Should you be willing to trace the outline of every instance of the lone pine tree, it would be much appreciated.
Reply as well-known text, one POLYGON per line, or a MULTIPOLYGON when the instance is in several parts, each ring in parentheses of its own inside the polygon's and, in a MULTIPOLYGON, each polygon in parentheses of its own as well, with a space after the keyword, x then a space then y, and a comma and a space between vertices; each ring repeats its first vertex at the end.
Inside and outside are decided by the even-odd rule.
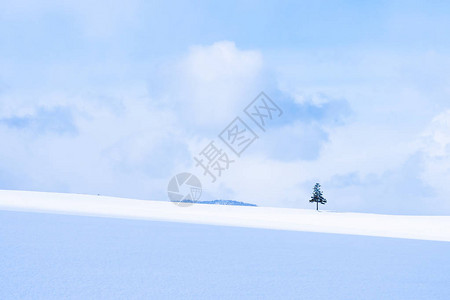
POLYGON ((325 204, 327 203, 327 200, 323 197, 323 193, 322 193, 320 184, 318 183, 316 183, 313 189, 313 194, 309 202, 316 202, 316 210, 318 210, 318 203, 325 204))

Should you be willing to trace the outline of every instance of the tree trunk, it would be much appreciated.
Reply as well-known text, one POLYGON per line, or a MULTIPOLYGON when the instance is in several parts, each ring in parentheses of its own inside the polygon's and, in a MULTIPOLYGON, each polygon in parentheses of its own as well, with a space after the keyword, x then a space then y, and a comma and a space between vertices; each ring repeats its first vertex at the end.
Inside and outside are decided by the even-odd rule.
POLYGON ((318 212, 318 202, 316 202, 316 209, 318 212))

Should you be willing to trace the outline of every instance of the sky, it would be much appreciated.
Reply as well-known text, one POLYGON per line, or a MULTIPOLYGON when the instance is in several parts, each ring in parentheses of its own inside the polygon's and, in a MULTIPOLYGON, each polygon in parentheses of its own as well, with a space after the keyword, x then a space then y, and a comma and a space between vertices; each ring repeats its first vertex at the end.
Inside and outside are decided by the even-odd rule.
POLYGON ((0 1, 0 189, 94 194, 167 201, 167 184, 174 175, 187 171, 197 176, 204 187, 201 200, 229 199, 276 207, 315 208, 308 202, 315 182, 321 183, 329 210, 397 214, 450 214, 450 37, 450 5, 444 1, 266 1, 94 1, 0 1), (237 116, 259 137, 238 156, 218 137, 237 116), (262 131, 243 111, 263 91, 281 110, 262 131), (233 162, 213 181, 195 161, 211 142, 233 162))

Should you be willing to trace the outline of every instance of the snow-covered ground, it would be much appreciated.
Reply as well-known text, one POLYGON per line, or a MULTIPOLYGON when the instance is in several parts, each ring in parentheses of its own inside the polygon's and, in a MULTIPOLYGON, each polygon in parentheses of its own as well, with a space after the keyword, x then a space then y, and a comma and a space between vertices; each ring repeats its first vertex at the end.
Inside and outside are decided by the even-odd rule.
POLYGON ((450 216, 402 216, 356 213, 317 212, 313 210, 261 207, 224 206, 203 204, 186 207, 179 207, 170 202, 139 200, 101 196, 17 191, 0 191, 0 209, 36 211, 69 214, 155 220, 246 227, 303 231, 362 235, 444 241, 450 241, 450 216))
POLYGON ((95 196, 7 191, 0 191, 0 299, 437 299, 447 299, 450 294, 450 254, 449 217, 388 216, 364 214, 315 212, 307 210, 199 205, 183 208, 168 202, 144 201, 95 196))

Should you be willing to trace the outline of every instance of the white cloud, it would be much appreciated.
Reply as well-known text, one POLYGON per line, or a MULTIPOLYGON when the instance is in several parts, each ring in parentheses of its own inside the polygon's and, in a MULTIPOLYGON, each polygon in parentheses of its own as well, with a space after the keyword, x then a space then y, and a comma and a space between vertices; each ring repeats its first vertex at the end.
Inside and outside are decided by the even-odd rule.
POLYGON ((132 197, 166 199, 165 190, 168 179, 176 173, 192 166, 191 147, 217 133, 260 91, 257 86, 262 75, 262 56, 258 51, 240 50, 231 42, 219 42, 209 46, 193 46, 186 55, 175 62, 176 67, 170 68, 176 78, 171 79, 160 100, 150 96, 145 86, 136 81, 115 83, 108 77, 108 81, 100 85, 87 82, 81 85, 78 79, 91 74, 91 67, 87 66, 70 75, 73 67, 64 65, 57 69, 69 83, 56 88, 51 85, 29 89, 12 89, 0 96, 0 119, 33 115, 43 107, 50 110, 56 107, 64 107, 71 111, 77 131, 75 136, 51 136, 34 132, 24 127, 19 131, 0 124, 0 139, 9 147, 3 147, 0 151, 3 161, 0 171, 17 180, 7 183, 9 187, 55 191, 98 193, 132 197), (209 131, 214 125, 217 131, 209 131))
MULTIPOLYGON (((328 135, 328 141, 323 144, 319 156, 314 161, 291 160, 287 163, 264 155, 264 150, 246 153, 223 179, 220 185, 208 188, 218 195, 227 194, 240 200, 248 199, 262 205, 306 207, 311 188, 316 180, 331 185, 324 190, 330 197, 329 209, 408 213, 440 213, 448 211, 450 192, 448 185, 450 177, 449 152, 449 112, 436 117, 427 133, 429 140, 424 150, 418 142, 421 132, 435 113, 448 105, 448 87, 444 84, 450 77, 440 70, 440 64, 446 65, 449 59, 445 54, 427 53, 413 53, 403 56, 391 53, 371 53, 366 56, 360 53, 356 57, 341 61, 328 60, 322 56, 318 63, 312 54, 277 62, 279 86, 287 94, 292 96, 300 104, 308 103, 321 107, 327 104, 330 98, 345 98, 354 112, 351 122, 336 128, 324 127, 328 135), (344 178, 341 185, 335 185, 337 176, 344 178), (428 153, 426 157, 419 156, 420 150, 428 153), (429 77, 420 76, 424 71, 429 77)), ((291 148, 303 147, 295 137, 303 128, 291 124, 280 129, 291 128, 291 148)), ((289 155, 289 151, 282 150, 286 144, 270 144, 279 150, 280 155, 289 155)), ((267 135, 261 137, 262 144, 271 143, 276 140, 267 135)))
MULTIPOLYGON (((383 53, 363 58, 359 56, 348 61, 335 61, 322 57, 320 62, 311 54, 295 59, 275 61, 269 67, 260 51, 239 49, 234 43, 225 41, 203 46, 194 46, 183 56, 175 60, 165 71, 171 78, 154 76, 149 86, 160 86, 160 96, 150 96, 145 85, 133 80, 122 82, 122 77, 107 77, 101 85, 91 81, 89 76, 96 67, 76 69, 75 79, 88 76, 89 80, 69 84, 57 91, 49 85, 36 90, 11 88, 0 95, 0 119, 36 113, 40 107, 68 107, 73 111, 78 136, 38 136, 27 130, 19 131, 0 125, 0 136, 5 146, 0 151, 2 160, 0 178, 11 178, 7 186, 30 189, 108 194, 129 197, 167 199, 165 191, 169 178, 177 172, 192 171, 199 174, 205 186, 205 195, 214 198, 228 198, 273 206, 309 207, 308 199, 315 181, 325 183, 324 188, 331 209, 388 212, 393 210, 389 197, 398 197, 397 184, 403 192, 411 185, 422 187, 419 178, 439 192, 439 199, 447 199, 450 195, 447 185, 449 178, 449 112, 442 113, 434 119, 425 134, 427 141, 422 147, 416 139, 430 121, 448 102, 447 75, 441 75, 423 85, 424 77, 409 75, 421 69, 438 70, 436 55, 427 54, 428 64, 417 63, 422 56, 403 59, 383 53), (324 110, 334 99, 342 99, 353 112, 350 122, 340 122, 336 127, 332 121, 339 116, 339 108, 332 106, 324 121, 311 115, 297 116, 272 128, 244 153, 215 184, 208 184, 208 177, 202 177, 192 158, 218 134, 261 90, 277 88, 272 85, 266 86, 269 68, 277 69, 276 77, 280 88, 292 108, 307 104, 324 110), (424 159, 413 159, 419 150, 425 152, 424 159), (434 89, 428 88, 431 81, 434 89)), ((411 195, 411 206, 418 211, 427 195, 417 188, 417 196, 411 195)), ((73 83, 69 68, 62 66, 58 74, 66 74, 65 81, 73 83)), ((395 211, 401 211, 402 202, 396 202, 395 211)))
POLYGON ((173 85, 179 88, 172 92, 173 97, 183 115, 183 119, 189 123, 202 126, 218 125, 225 126, 262 90, 263 60, 260 52, 251 50, 239 50, 233 42, 223 41, 207 46, 193 46, 187 55, 174 70, 177 82, 173 85))
POLYGON ((0 125, 0 138, 4 145, 0 150, 0 168, 2 173, 11 174, 15 180, 2 188, 14 187, 21 189, 35 189, 39 190, 106 194, 142 198, 164 198, 165 184, 161 184, 171 173, 178 160, 184 160, 187 152, 183 137, 178 130, 176 118, 173 112, 158 108, 154 100, 145 95, 145 90, 130 88, 125 91, 112 89, 99 91, 97 93, 73 95, 61 93, 55 94, 42 94, 36 97, 21 95, 22 101, 15 103, 7 96, 1 97, 0 102, 9 108, 9 116, 29 111, 39 111, 39 107, 59 107, 63 104, 66 109, 70 109, 77 133, 73 135, 57 135, 37 132, 26 127, 18 129, 0 125))
POLYGON ((436 190, 438 194, 439 200, 449 208, 450 208, 450 136, 450 110, 448 110, 443 112, 434 118, 429 126, 425 131, 423 135, 422 145, 421 149, 424 155, 424 172, 422 177, 425 182, 436 190))

